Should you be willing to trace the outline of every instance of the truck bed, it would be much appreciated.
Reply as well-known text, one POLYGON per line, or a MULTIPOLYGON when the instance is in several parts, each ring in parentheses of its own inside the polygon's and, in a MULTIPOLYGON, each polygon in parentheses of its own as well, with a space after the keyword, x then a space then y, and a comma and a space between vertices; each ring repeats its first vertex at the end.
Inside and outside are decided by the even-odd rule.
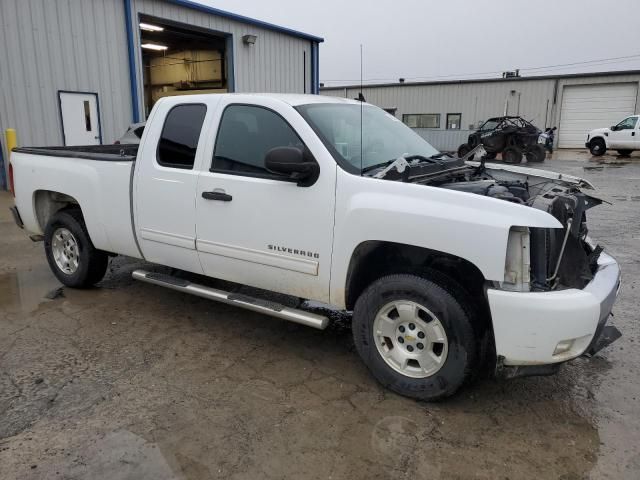
POLYGON ((135 161, 139 145, 137 144, 115 144, 112 145, 63 146, 25 147, 13 148, 14 152, 54 157, 79 158, 100 161, 135 161))
POLYGON ((71 147, 26 147, 13 149, 11 163, 15 181, 15 202, 26 229, 34 234, 44 234, 47 213, 50 209, 50 203, 56 201, 55 195, 62 194, 73 199, 81 208, 86 227, 95 247, 104 251, 136 257, 140 256, 135 240, 132 224, 133 210, 132 206, 133 176, 138 145, 94 145, 71 147))

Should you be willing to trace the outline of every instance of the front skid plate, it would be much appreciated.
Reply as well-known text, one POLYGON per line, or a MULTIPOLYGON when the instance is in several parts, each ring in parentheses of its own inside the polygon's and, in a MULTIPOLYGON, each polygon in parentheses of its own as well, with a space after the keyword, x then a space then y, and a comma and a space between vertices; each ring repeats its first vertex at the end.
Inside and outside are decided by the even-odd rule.
POLYGON ((589 358, 593 356, 601 350, 609 345, 618 339, 622 336, 621 332, 614 326, 610 325, 606 325, 603 329, 599 337, 592 343, 590 348, 582 355, 589 358))

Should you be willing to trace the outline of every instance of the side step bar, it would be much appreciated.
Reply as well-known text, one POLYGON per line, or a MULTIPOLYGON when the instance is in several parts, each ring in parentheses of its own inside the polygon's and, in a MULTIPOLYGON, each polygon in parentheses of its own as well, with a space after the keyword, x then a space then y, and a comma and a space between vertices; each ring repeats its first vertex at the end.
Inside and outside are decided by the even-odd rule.
POLYGON ((328 326, 329 321, 327 317, 296 309, 287 307, 281 304, 244 295, 227 292, 193 283, 187 280, 160 273, 148 272, 144 270, 136 270, 131 274, 134 279, 208 299, 236 306, 314 328, 322 330, 328 326))

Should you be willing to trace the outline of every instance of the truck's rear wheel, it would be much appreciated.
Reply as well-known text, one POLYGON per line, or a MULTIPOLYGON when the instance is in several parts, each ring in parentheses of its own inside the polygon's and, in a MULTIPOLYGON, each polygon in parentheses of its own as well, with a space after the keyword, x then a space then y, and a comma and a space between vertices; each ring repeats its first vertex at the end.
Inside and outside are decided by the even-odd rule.
POLYGON ((52 271, 63 285, 78 288, 87 288, 98 282, 104 277, 108 264, 108 255, 104 252, 95 249, 86 230, 81 212, 75 208, 56 212, 45 227, 44 243, 47 260, 52 271))
POLYGON ((391 275, 378 280, 366 289, 356 302, 352 325, 355 344, 359 354, 376 379, 384 386, 402 395, 422 400, 437 400, 454 394, 478 366, 479 344, 472 325, 471 311, 461 293, 424 278, 411 275, 391 275))

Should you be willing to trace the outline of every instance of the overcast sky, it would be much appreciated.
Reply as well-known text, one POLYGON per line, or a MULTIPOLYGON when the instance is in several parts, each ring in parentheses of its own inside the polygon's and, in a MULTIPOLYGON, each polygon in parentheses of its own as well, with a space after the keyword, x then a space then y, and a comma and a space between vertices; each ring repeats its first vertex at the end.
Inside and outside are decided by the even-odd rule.
POLYGON ((364 50, 364 78, 371 82, 394 81, 403 76, 407 81, 497 77, 502 71, 519 68, 524 76, 563 73, 640 69, 640 0, 447 0, 400 0, 390 1, 336 0, 307 1, 302 0, 198 0, 208 5, 320 36, 326 40, 320 46, 320 79, 326 86, 357 83, 360 77, 360 43, 364 50), (618 59, 550 68, 557 65, 614 58, 618 59))

